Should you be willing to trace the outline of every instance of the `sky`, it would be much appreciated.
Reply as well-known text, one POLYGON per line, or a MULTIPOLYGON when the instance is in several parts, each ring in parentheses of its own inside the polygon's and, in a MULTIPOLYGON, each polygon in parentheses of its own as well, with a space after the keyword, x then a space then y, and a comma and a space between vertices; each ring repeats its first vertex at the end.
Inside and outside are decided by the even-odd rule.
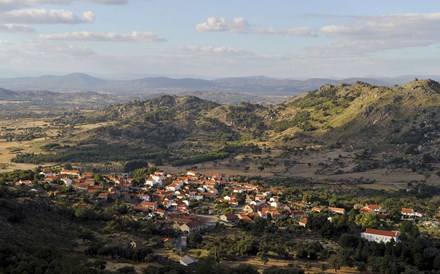
POLYGON ((440 75, 440 0, 371 0, 365 1, 343 0, 118 0, 0 0, 0 77, 35 76, 48 74, 59 75, 80 72, 102 77, 122 79, 152 76, 217 78, 247 76, 263 76, 298 79, 320 77, 344 78, 353 77, 415 75, 440 75))

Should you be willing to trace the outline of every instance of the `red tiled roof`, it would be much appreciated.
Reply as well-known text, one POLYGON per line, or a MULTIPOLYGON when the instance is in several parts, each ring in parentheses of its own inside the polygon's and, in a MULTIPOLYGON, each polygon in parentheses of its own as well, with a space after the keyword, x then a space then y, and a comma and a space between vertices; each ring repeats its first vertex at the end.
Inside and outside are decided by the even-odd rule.
POLYGON ((301 210, 292 210, 292 215, 296 216, 300 216, 305 215, 305 211, 301 210))
POLYGON ((371 211, 371 208, 367 207, 362 207, 360 210, 360 211, 365 212, 371 213, 372 209, 371 211))
POLYGON ((398 231, 393 231, 381 230, 377 229, 367 228, 365 232, 364 233, 374 234, 376 235, 392 237, 396 237, 399 233, 398 231))
POLYGON ((306 224, 307 224, 308 220, 307 218, 304 218, 300 220, 299 223, 306 224))
POLYGON ((65 174, 69 173, 70 174, 79 174, 79 170, 61 170, 60 173, 63 174, 63 173, 65 174))
POLYGON ((242 214, 241 215, 240 213, 239 218, 246 222, 251 223, 253 223, 253 221, 249 216, 242 214))
POLYGON ((402 208, 401 212, 404 213, 414 213, 414 210, 411 208, 402 208))
POLYGON ((330 207, 329 208, 330 211, 339 212, 345 212, 345 209, 344 208, 330 207))

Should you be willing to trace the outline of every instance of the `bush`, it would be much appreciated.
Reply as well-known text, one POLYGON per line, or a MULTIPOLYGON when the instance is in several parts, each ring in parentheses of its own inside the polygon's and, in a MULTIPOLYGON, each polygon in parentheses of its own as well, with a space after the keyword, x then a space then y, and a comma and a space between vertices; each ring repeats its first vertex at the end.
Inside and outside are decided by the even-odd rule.
POLYGON ((117 270, 118 272, 119 273, 134 274, 138 273, 134 270, 136 269, 132 266, 126 266, 122 267, 117 270))
POLYGON ((210 161, 221 159, 223 159, 229 156, 229 154, 230 153, 218 151, 220 152, 213 152, 199 155, 188 158, 175 161, 171 163, 174 166, 179 166, 195 164, 210 161))

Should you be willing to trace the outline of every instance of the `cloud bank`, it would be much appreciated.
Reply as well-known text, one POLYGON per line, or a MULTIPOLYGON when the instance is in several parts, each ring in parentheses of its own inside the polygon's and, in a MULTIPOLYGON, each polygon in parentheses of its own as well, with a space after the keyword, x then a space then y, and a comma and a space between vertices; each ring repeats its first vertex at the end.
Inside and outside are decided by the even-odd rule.
POLYGON ((17 33, 32 33, 36 30, 35 29, 31 27, 26 25, 16 24, 0 24, 0 32, 17 33))
POLYGON ((238 17, 233 19, 227 19, 223 17, 215 18, 217 17, 208 17, 206 21, 195 26, 196 31, 201 32, 219 31, 238 32, 242 32, 246 31, 249 27, 249 23, 243 18, 242 17, 238 17))
POLYGON ((124 33, 120 34, 111 32, 104 33, 100 33, 88 32, 82 31, 84 32, 69 32, 58 34, 48 34, 40 35, 39 38, 43 40, 55 40, 78 41, 97 41, 120 42, 158 42, 167 41, 163 37, 151 32, 140 32, 134 31, 131 33, 124 33))
POLYGON ((382 50, 433 45, 434 44, 440 43, 440 13, 408 13, 406 14, 396 14, 381 16, 361 18, 354 22, 349 24, 329 25, 324 26, 320 29, 321 33, 330 37, 338 39, 333 45, 325 47, 315 47, 318 49, 325 49, 349 53, 355 51, 367 53, 382 50))
POLYGON ((198 24, 195 26, 196 32, 230 32, 247 33, 266 34, 270 34, 290 36, 295 36, 314 37, 316 36, 311 29, 306 27, 285 29, 273 28, 274 27, 266 28, 257 28, 251 27, 251 24, 247 20, 242 17, 232 18, 234 19, 229 19, 222 17, 208 17, 206 21, 198 24))
POLYGON ((39 24, 69 24, 90 23, 95 20, 95 16, 93 12, 89 11, 84 12, 79 16, 70 11, 62 9, 19 9, 0 13, 0 21, 11 23, 39 24))

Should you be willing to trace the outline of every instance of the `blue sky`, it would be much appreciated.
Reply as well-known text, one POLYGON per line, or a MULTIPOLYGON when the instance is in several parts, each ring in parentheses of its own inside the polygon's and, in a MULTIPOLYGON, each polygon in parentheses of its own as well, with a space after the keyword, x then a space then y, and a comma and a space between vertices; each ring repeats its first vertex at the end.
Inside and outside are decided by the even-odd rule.
POLYGON ((4 77, 81 72, 108 78, 133 78, 147 76, 196 77, 217 78, 221 77, 262 75, 280 78, 332 77, 339 78, 363 76, 393 76, 410 74, 427 75, 440 75, 440 0, 413 1, 405 0, 386 1, 306 0, 225 0, 221 1, 201 0, 0 0, 0 78, 4 77))

